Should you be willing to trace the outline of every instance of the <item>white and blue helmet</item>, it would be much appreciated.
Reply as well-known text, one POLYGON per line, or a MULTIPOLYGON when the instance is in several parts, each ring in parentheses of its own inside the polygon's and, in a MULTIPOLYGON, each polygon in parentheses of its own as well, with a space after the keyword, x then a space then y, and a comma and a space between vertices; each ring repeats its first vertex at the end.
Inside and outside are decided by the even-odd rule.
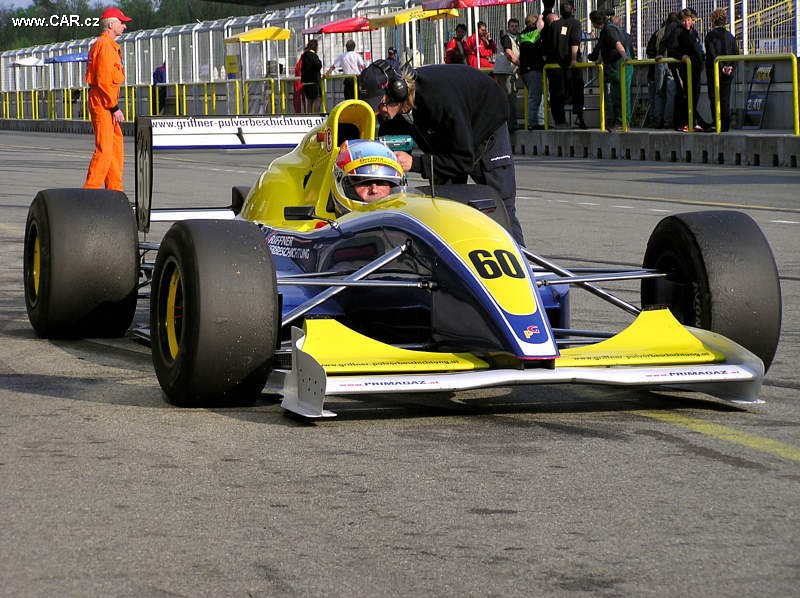
POLYGON ((355 205, 365 205, 353 189, 353 185, 374 181, 388 182, 393 188, 405 184, 405 175, 392 150, 387 147, 384 143, 371 140, 357 139, 345 141, 340 147, 334 168, 334 183, 336 188, 335 199, 340 208, 345 212, 351 211, 355 205))

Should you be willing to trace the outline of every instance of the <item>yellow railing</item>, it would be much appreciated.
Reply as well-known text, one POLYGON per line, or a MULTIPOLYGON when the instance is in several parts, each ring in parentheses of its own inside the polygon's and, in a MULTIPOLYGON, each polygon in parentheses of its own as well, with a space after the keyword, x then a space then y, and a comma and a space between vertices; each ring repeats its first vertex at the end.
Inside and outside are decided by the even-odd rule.
POLYGON ((353 85, 354 97, 357 97, 358 93, 358 80, 356 75, 329 75, 322 78, 322 89, 321 87, 322 101, 321 110, 327 113, 327 81, 343 80, 343 85, 353 85))
MULTIPOLYGON (((579 68, 586 69, 595 68, 598 72, 598 78, 599 92, 600 130, 605 132, 605 96, 604 73, 603 65, 600 63, 578 63, 572 68, 579 68)), ((542 80, 543 100, 544 126, 545 130, 549 129, 549 119, 548 114, 549 110, 547 82, 547 70, 561 69, 560 65, 556 64, 546 64, 544 68, 542 80)))
POLYGON ((793 115, 793 127, 795 136, 800 136, 800 112, 798 102, 798 82, 797 57, 792 54, 768 54, 759 56, 727 55, 719 56, 715 59, 714 68, 714 81, 713 81, 715 96, 716 131, 721 132, 721 114, 719 80, 719 62, 767 62, 781 60, 787 60, 790 62, 792 81, 793 115))

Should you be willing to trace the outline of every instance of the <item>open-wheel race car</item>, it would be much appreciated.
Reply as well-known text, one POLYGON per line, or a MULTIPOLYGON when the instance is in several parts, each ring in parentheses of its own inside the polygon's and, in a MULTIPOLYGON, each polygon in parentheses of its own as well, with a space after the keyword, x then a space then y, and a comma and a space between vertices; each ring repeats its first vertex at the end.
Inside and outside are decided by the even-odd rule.
POLYGON ((39 192, 30 207, 25 234, 24 287, 29 319, 39 337, 119 336, 129 332, 139 299, 150 297, 149 324, 135 332, 149 339, 156 375, 168 401, 180 406, 203 406, 255 400, 267 384, 281 390, 284 408, 309 419, 333 416, 324 406, 325 396, 448 391, 499 386, 568 383, 696 390, 730 402, 757 402, 762 379, 775 354, 780 332, 781 300, 776 264, 766 239, 751 217, 737 211, 702 211, 668 216, 655 227, 647 244, 641 269, 575 268, 553 262, 512 240, 503 204, 487 186, 461 185, 416 189, 400 186, 380 201, 358 204, 347 197, 332 172, 343 140, 375 138, 375 118, 367 103, 348 100, 337 107, 292 150, 274 161, 249 190, 235 189, 233 206, 221 212, 189 214, 151 209, 149 195, 138 188, 134 206, 122 192, 56 188, 39 192), (570 288, 580 287, 630 314, 631 323, 622 330, 578 330, 570 328, 570 288), (641 308, 599 287, 601 282, 641 279, 641 308), (154 216, 174 222, 159 243, 139 241, 154 216))

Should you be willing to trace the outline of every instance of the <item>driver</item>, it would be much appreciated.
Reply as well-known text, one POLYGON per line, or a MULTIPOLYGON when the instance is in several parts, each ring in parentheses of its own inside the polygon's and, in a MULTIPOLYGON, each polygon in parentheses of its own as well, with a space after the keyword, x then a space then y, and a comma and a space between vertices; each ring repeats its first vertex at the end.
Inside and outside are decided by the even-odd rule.
POLYGON ((358 206, 376 201, 390 194, 392 189, 405 184, 405 175, 393 151, 381 142, 363 139, 345 141, 341 146, 334 167, 335 201, 338 213, 346 213, 358 206))

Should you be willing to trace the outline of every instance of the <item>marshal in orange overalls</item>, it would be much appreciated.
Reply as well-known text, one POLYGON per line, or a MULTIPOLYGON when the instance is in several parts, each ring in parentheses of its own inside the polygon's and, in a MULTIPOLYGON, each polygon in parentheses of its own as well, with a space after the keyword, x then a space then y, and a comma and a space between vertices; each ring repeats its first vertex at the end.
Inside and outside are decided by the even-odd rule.
POLYGON ((112 113, 117 110, 120 87, 125 80, 120 48, 107 29, 99 37, 92 46, 89 52, 85 81, 90 87, 88 100, 90 116, 95 134, 95 149, 90 162, 84 188, 104 188, 123 191, 122 181, 124 154, 122 129, 112 113))

